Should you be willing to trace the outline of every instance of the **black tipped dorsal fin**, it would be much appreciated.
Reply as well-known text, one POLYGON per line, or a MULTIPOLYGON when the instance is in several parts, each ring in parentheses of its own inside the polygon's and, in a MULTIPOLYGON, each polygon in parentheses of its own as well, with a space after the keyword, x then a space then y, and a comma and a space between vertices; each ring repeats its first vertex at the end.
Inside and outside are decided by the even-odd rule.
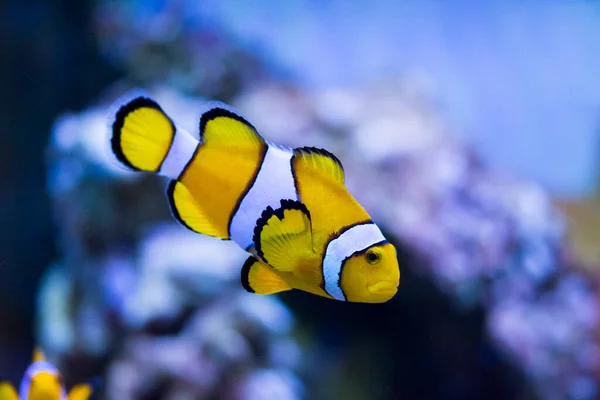
POLYGON ((313 147, 302 147, 294 149, 294 162, 295 168, 307 168, 313 170, 313 172, 325 177, 332 179, 336 182, 343 185, 345 178, 344 170, 341 161, 332 153, 326 150, 313 147))
POLYGON ((223 103, 214 101, 206 104, 206 110, 201 114, 199 125, 199 134, 202 141, 212 146, 217 145, 242 149, 246 147, 256 148, 265 144, 264 140, 257 132, 253 125, 251 124, 233 108, 223 103))

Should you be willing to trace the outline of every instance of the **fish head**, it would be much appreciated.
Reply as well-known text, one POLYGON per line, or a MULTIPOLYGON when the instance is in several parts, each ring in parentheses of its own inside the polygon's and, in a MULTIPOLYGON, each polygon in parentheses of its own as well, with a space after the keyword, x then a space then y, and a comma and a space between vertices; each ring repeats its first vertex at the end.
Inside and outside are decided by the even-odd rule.
POLYGON ((340 285, 346 297, 346 300, 351 302, 372 303, 380 303, 387 302, 396 294, 400 279, 400 272, 395 248, 391 243, 385 242, 386 243, 373 245, 362 251, 355 253, 345 261, 341 273, 340 285))
POLYGON ((67 398, 60 373, 56 367, 51 363, 47 361, 43 352, 40 348, 36 348, 33 355, 33 361, 27 369, 23 377, 19 390, 19 398, 23 400, 66 400, 67 398))
POLYGON ((63 388, 60 376, 57 374, 49 372, 40 372, 33 376, 30 383, 28 399, 35 400, 61 400, 63 397, 63 388))

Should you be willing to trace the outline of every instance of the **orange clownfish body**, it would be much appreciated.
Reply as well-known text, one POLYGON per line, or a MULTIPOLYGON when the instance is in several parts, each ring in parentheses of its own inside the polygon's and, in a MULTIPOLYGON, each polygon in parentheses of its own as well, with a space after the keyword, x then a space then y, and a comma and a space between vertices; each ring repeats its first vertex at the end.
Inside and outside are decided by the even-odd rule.
POLYGON ((56 367, 45 359, 43 352, 39 349, 35 349, 33 357, 33 360, 27 369, 22 379, 19 389, 19 395, 11 384, 6 381, 0 382, 0 400, 88 400, 93 391, 92 386, 88 384, 79 384, 74 386, 67 395, 60 373, 56 367))

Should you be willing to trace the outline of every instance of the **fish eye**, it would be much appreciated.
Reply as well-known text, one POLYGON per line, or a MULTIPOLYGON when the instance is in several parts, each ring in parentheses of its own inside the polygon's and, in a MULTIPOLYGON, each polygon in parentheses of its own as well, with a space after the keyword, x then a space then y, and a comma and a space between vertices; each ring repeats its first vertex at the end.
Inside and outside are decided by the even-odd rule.
POLYGON ((378 263, 381 259, 381 255, 380 251, 375 249, 371 249, 366 252, 365 257, 366 261, 370 264, 373 265, 378 263))

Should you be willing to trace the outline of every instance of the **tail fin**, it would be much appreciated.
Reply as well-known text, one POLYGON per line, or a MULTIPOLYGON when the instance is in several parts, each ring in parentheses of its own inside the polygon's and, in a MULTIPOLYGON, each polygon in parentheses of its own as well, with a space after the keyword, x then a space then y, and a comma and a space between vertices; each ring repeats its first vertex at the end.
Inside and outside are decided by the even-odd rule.
POLYGON ((116 105, 117 111, 113 114, 111 144, 112 151, 120 163, 134 170, 154 172, 177 180, 178 174, 175 170, 183 163, 187 162, 197 146, 197 140, 184 131, 178 132, 176 125, 155 101, 148 95, 140 91, 132 91, 116 105), (175 142, 175 148, 172 157, 168 157, 175 142), (161 168, 163 163, 168 164, 165 168, 161 168))
POLYGON ((172 141, 175 135, 175 125, 154 100, 145 96, 138 96, 122 105, 116 113, 112 126, 111 148, 113 152, 119 161, 126 166, 135 170, 158 172, 163 161, 168 153, 172 141))

